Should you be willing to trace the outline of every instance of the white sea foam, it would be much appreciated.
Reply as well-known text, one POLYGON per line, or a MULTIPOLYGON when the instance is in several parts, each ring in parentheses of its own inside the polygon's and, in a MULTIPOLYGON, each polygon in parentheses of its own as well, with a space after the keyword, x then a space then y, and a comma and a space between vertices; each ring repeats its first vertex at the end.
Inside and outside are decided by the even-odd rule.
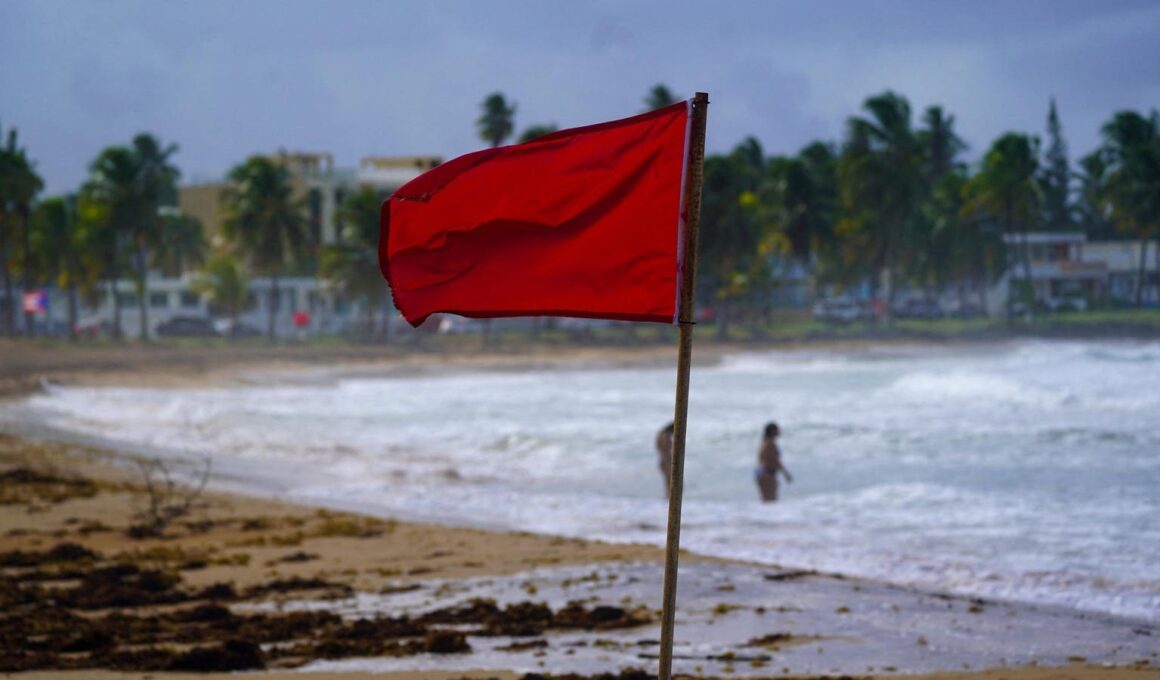
MULTIPOLYGON (((683 544, 691 549, 736 558, 833 571, 970 594, 1050 603, 1160 620, 1160 436, 1155 415, 1160 408, 1160 343, 1032 342, 969 350, 745 353, 693 373, 683 544), (796 477, 775 505, 757 504, 752 475, 759 428, 771 418, 781 422, 786 463, 796 477)), ((210 454, 225 479, 293 499, 399 516, 624 541, 662 542, 666 515, 651 442, 656 429, 672 418, 673 371, 666 369, 596 369, 583 371, 477 372, 202 390, 53 388, 22 403, 0 406, 0 424, 30 420, 172 455, 210 454)))

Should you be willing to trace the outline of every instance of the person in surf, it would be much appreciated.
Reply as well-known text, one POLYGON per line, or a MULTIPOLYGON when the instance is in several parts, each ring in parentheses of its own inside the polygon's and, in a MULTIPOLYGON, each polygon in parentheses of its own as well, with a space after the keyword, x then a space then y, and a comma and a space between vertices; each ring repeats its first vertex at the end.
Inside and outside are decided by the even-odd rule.
POLYGON ((668 499, 669 486, 672 463, 672 455, 674 432, 674 423, 670 422, 657 433, 655 444, 658 456, 658 467, 661 473, 664 496, 668 499))
POLYGON ((779 426, 774 422, 768 422, 764 429, 762 440, 759 448, 757 466, 755 470, 755 479, 762 502, 773 502, 777 500, 779 488, 778 474, 783 475, 788 483, 792 483, 793 479, 791 474, 781 461, 781 453, 776 441, 780 433, 779 426))

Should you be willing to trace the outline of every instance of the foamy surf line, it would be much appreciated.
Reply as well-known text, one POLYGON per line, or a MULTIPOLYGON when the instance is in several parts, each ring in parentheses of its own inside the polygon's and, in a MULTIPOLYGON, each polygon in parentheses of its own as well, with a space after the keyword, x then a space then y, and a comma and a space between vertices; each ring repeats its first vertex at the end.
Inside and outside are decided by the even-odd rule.
MULTIPOLYGON (((1160 354, 1154 346, 1107 343, 1018 343, 1010 347, 969 352, 748 353, 695 374, 683 546, 703 554, 845 574, 951 593, 1052 605, 1160 621, 1160 528, 1156 527, 1159 437, 1145 416, 1160 404, 1150 385, 1160 378, 1160 354), (755 503, 751 477, 757 426, 772 416, 783 423, 786 459, 797 480, 772 507, 755 503)), ((173 456, 211 453, 223 488, 384 516, 620 542, 662 543, 665 508, 650 444, 654 427, 671 416, 672 373, 667 369, 625 368, 576 371, 478 372, 203 390, 55 389, 0 411, 9 422, 23 420, 100 438, 119 447, 173 456)))

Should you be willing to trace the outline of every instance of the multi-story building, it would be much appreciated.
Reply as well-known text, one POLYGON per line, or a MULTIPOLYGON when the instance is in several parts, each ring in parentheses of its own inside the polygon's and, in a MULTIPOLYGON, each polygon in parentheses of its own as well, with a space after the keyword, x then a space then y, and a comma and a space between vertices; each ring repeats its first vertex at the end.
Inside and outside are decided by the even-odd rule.
MULTIPOLYGON (((1140 275, 1141 243, 1138 239, 1123 241, 1103 241, 1087 243, 1081 256, 1085 262, 1100 263, 1106 267, 1107 275, 1105 286, 1107 296, 1113 300, 1125 303, 1134 303, 1138 291, 1142 302, 1153 305, 1160 304, 1160 289, 1158 285, 1160 277, 1160 258, 1151 263, 1145 261, 1145 272, 1142 280, 1140 275)), ((1146 242, 1148 247, 1144 255, 1160 253, 1160 241, 1146 242)))
MULTIPOLYGON (((375 188, 384 199, 398 187, 440 163, 441 158, 426 156, 408 156, 402 157, 368 156, 361 159, 357 168, 336 167, 331 153, 297 152, 282 151, 272 157, 288 169, 294 198, 305 201, 312 232, 312 241, 317 244, 333 243, 339 236, 338 208, 350 193, 366 187, 375 188)), ((228 185, 225 180, 187 185, 180 188, 178 204, 182 211, 200 219, 211 244, 221 245, 221 225, 225 218, 220 201, 221 193, 228 185)))
POLYGON ((1029 232, 1031 233, 1005 236, 1009 254, 1008 275, 1012 283, 1028 278, 1036 301, 1051 306, 1058 300, 1071 296, 1080 296, 1090 300, 1104 297, 1108 270, 1106 263, 1084 258, 1084 250, 1087 244, 1086 235, 1082 232, 1029 232), (1023 259, 1025 251, 1027 262, 1026 268, 1023 259))

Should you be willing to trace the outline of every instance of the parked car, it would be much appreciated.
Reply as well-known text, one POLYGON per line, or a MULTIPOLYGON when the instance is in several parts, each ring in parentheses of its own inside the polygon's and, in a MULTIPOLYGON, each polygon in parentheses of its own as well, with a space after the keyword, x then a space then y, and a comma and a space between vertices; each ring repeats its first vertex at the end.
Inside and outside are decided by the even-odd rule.
POLYGON ((214 337, 220 335, 209 318, 185 316, 175 316, 157 326, 155 330, 156 334, 161 337, 214 337))
POLYGON ((78 320, 74 327, 75 334, 82 338, 95 338, 109 336, 112 323, 99 317, 88 317, 78 320))
POLYGON ((892 309, 893 317, 901 319, 940 319, 945 316, 945 312, 936 300, 921 298, 909 298, 895 303, 892 309))
POLYGON ((1086 299, 1080 295, 1066 295, 1059 298, 1045 298, 1039 302, 1044 311, 1055 312, 1086 311, 1088 307, 1086 299))
POLYGON ((218 319, 212 322, 214 328, 217 333, 223 336, 235 338, 248 337, 259 337, 263 335, 262 331, 254 326, 245 323, 240 321, 236 321, 228 319, 218 319))
POLYGON ((848 297, 837 297, 822 300, 816 303, 811 311, 815 319, 831 323, 851 323, 855 321, 873 318, 873 312, 865 305, 848 297))

